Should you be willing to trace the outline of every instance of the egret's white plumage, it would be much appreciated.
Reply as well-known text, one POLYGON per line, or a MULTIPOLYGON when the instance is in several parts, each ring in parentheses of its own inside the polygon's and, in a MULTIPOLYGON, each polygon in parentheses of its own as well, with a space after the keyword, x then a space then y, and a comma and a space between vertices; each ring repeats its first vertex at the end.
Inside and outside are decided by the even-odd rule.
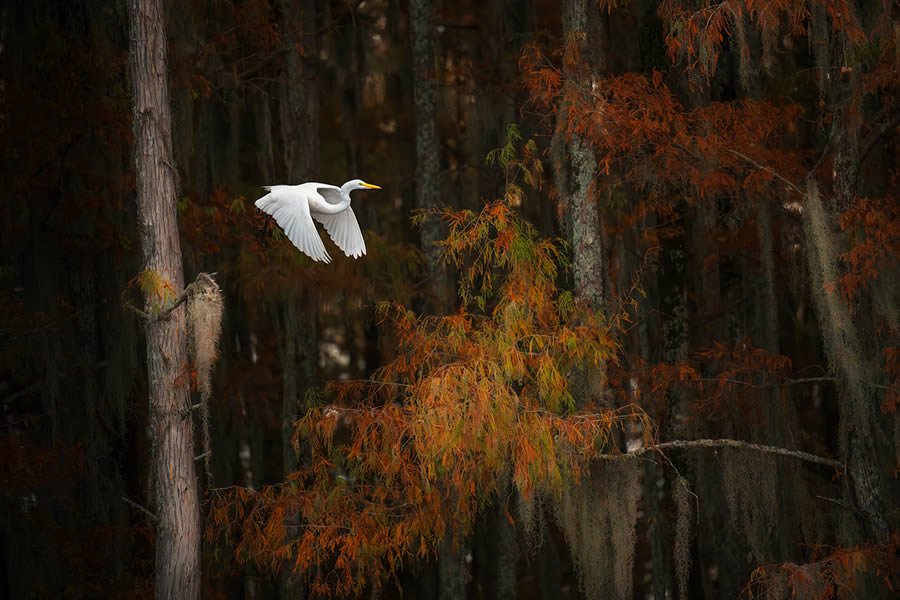
POLYGON ((365 243, 357 221, 350 205, 350 192, 357 189, 382 189, 378 186, 357 179, 346 182, 342 187, 313 182, 296 185, 276 185, 263 187, 270 192, 255 202, 256 207, 268 214, 282 227, 289 240, 300 250, 314 260, 327 262, 331 260, 314 225, 313 218, 321 223, 337 246, 348 256, 358 258, 366 253, 365 243))

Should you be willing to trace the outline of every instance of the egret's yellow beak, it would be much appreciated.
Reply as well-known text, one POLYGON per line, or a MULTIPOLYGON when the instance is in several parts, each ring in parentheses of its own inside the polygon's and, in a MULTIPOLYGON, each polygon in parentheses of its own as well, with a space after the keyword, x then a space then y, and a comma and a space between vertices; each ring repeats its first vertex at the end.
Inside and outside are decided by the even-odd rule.
POLYGON ((363 183, 359 184, 366 188, 373 189, 383 189, 379 186, 375 185, 363 182, 363 183))

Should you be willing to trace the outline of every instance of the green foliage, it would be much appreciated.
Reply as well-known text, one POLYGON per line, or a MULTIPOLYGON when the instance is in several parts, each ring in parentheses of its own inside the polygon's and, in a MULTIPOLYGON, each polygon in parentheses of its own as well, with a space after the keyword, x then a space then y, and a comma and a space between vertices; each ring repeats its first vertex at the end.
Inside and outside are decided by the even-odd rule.
POLYGON ((506 187, 505 200, 516 206, 520 205, 524 194, 522 188, 516 184, 516 178, 520 173, 525 184, 533 188, 540 188, 543 171, 543 164, 536 155, 537 146, 533 139, 529 139, 523 144, 519 125, 513 123, 507 125, 506 139, 503 146, 489 151, 484 159, 487 166, 498 166, 505 171, 506 178, 506 187))
MULTIPOLYGON (((492 150, 487 153, 485 161, 486 165, 493 166, 499 162, 500 167, 505 169, 518 157, 518 143, 522 139, 519 124, 512 123, 507 125, 506 140, 503 146, 492 150)), ((527 144, 534 145, 533 140, 529 140, 527 144)))

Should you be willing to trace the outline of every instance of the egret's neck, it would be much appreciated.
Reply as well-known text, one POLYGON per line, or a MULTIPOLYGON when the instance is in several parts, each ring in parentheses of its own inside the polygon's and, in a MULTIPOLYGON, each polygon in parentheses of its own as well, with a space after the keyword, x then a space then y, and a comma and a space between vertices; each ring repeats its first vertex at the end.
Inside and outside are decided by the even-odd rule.
POLYGON ((315 209, 316 212, 328 214, 337 214, 345 211, 350 205, 351 200, 349 192, 342 187, 340 190, 340 202, 334 203, 327 202, 325 203, 320 203, 315 209))
POLYGON ((346 210, 350 206, 351 200, 350 192, 358 188, 350 187, 345 184, 340 190, 341 202, 335 206, 341 211, 346 210))

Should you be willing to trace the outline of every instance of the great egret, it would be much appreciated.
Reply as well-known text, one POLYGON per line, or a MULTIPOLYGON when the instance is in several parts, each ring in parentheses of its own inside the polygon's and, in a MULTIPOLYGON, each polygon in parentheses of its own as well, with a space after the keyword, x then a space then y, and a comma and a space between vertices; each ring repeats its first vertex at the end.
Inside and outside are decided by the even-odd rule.
POLYGON ((289 240, 301 251, 314 260, 329 263, 331 259, 324 246, 312 219, 321 222, 332 240, 348 256, 358 258, 366 253, 365 243, 351 206, 350 192, 359 189, 382 189, 378 186, 355 179, 345 183, 341 187, 313 182, 296 185, 283 185, 263 186, 269 193, 257 200, 255 206, 272 217, 283 229, 289 240))

